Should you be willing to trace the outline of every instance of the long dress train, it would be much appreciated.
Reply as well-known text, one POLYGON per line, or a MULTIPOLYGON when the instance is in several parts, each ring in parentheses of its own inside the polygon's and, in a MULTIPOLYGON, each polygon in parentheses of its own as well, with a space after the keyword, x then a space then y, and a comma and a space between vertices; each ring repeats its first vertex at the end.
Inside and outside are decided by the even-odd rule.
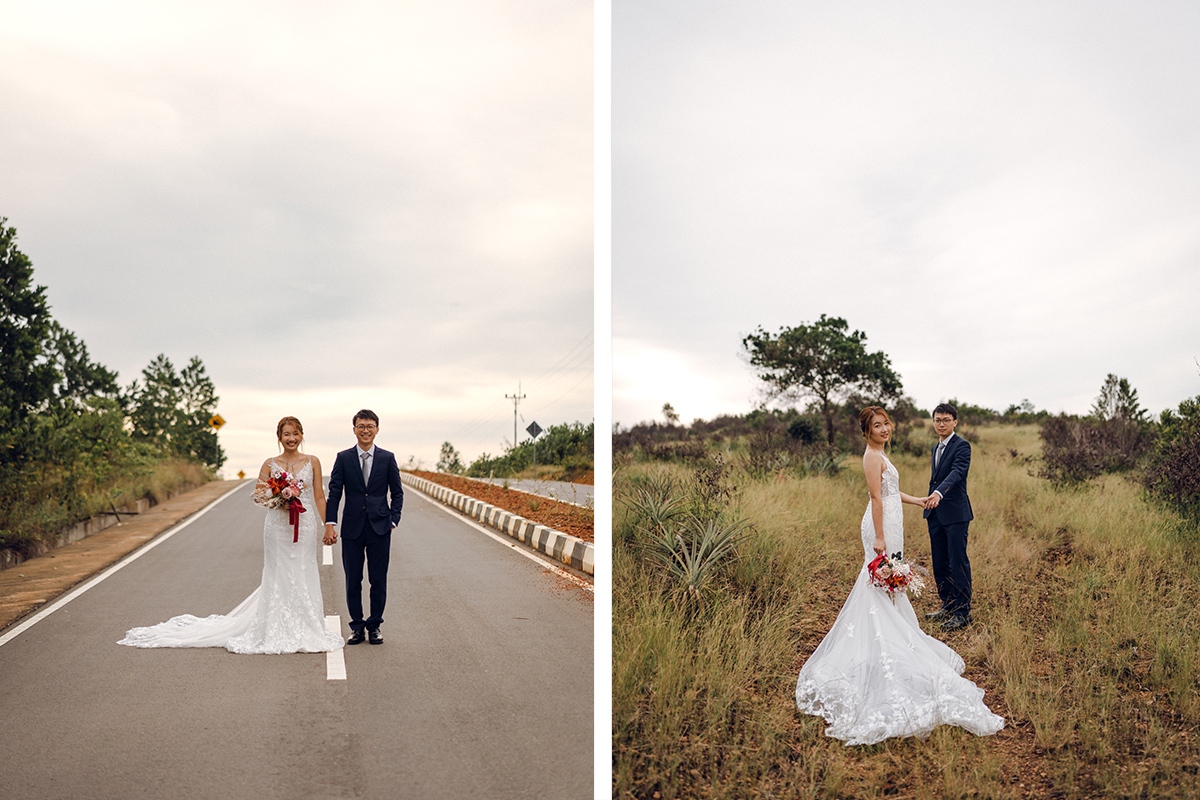
MULTIPOLYGON (((264 525, 264 562, 261 585, 227 615, 212 615, 202 619, 187 613, 156 625, 130 629, 119 644, 145 648, 180 647, 224 647, 232 653, 271 654, 332 651, 344 647, 344 641, 340 634, 326 629, 316 553, 323 529, 317 517, 312 487, 313 473, 310 459, 298 475, 305 485, 300 498, 307 512, 299 515, 299 542, 293 542, 294 530, 286 510, 267 509, 264 525)), ((272 472, 278 474, 279 467, 272 461, 272 472)))
MULTIPOLYGON (((875 532, 870 501, 860 527, 865 562, 834 624, 800 671, 796 689, 796 703, 801 712, 823 717, 829 725, 824 733, 849 745, 872 744, 891 737, 917 736, 924 738, 939 724, 959 725, 977 735, 991 735, 1004 727, 1003 718, 991 712, 983 702, 984 691, 961 675, 965 665, 961 657, 944 643, 923 633, 906 594, 898 593, 892 601, 883 590, 869 585, 867 564, 874 559, 875 532)), ((884 539, 888 554, 903 550, 903 521, 898 472, 888 460, 881 487, 884 539)))

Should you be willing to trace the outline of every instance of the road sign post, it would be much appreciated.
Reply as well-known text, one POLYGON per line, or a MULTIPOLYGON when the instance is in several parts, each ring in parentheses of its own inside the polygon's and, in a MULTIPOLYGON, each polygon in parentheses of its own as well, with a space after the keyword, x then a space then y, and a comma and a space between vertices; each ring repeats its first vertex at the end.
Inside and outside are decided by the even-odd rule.
POLYGON ((536 451, 536 439, 543 429, 534 420, 526 429, 527 433, 530 435, 533 442, 533 479, 537 481, 537 473, 536 468, 537 464, 536 451))

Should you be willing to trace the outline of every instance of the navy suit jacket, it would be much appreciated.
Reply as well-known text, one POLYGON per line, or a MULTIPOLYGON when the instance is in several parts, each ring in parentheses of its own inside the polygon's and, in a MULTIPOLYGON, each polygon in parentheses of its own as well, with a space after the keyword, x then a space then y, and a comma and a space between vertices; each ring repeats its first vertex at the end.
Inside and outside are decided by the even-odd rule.
POLYGON ((341 533, 344 538, 354 539, 359 537, 364 528, 364 520, 377 535, 387 535, 402 517, 403 493, 398 466, 394 454, 376 446, 368 485, 364 486, 358 446, 356 446, 338 453, 330 475, 326 514, 326 522, 337 523, 338 509, 344 490, 345 504, 342 516, 341 533))
POLYGON ((935 514, 938 522, 945 524, 953 524, 972 520, 973 516, 966 487, 971 457, 971 446, 961 436, 955 435, 949 439, 942 457, 936 468, 932 468, 938 445, 934 444, 931 456, 931 478, 928 492, 938 491, 942 496, 936 509, 926 509, 923 515, 926 519, 935 514))

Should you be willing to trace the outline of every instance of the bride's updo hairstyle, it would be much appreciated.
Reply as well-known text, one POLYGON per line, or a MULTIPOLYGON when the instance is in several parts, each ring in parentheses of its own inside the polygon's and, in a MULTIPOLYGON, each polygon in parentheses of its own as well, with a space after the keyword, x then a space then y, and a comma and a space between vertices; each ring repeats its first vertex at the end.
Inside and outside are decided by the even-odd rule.
POLYGON ((282 438, 282 431, 285 425, 289 424, 289 423, 295 426, 303 438, 303 427, 300 421, 295 416, 284 416, 279 422, 277 426, 277 439, 281 444, 282 438))
POLYGON ((860 427, 865 439, 867 438, 873 420, 876 415, 882 416, 888 424, 894 429, 895 427, 885 409, 879 406, 869 406, 860 411, 860 427))

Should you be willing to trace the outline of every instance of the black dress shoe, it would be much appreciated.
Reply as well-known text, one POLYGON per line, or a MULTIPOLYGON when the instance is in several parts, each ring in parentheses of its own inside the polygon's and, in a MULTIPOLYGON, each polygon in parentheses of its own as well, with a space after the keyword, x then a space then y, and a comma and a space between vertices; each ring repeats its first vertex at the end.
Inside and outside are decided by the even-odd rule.
POLYGON ((373 645, 378 645, 383 643, 383 636, 377 627, 368 631, 369 639, 369 643, 373 645))
POLYGON ((942 624, 941 629, 947 631, 954 631, 965 627, 970 624, 971 620, 970 615, 964 615, 956 614, 942 624))
POLYGON ((952 612, 947 607, 943 607, 936 611, 925 614, 925 618, 927 621, 934 622, 950 618, 952 616, 952 612))
POLYGON ((346 642, 347 645, 355 645, 363 643, 366 639, 366 635, 365 630, 354 630, 346 642))

